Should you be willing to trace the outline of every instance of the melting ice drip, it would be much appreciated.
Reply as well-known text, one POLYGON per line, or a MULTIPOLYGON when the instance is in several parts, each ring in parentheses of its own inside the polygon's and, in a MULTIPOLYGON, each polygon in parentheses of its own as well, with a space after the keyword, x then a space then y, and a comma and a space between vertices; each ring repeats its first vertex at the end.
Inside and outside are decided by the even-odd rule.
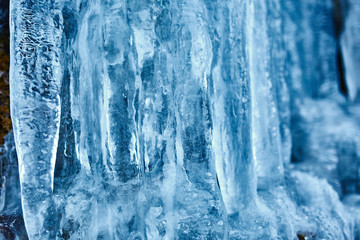
POLYGON ((351 239, 358 233, 351 227, 354 219, 349 216, 334 189, 340 181, 355 177, 347 175, 349 157, 337 169, 337 154, 348 148, 340 144, 349 140, 353 146, 346 156, 356 153, 359 146, 359 129, 354 112, 350 117, 340 105, 346 102, 338 92, 335 57, 336 41, 331 31, 332 25, 311 25, 316 15, 307 8, 311 5, 325 16, 331 15, 332 1, 317 1, 245 0, 170 0, 136 1, 114 0, 73 1, 11 0, 11 101, 15 140, 19 162, 22 210, 29 239, 292 239, 297 236, 319 236, 325 239, 351 239), (328 147, 329 142, 313 141, 321 132, 307 130, 316 120, 316 111, 330 130, 336 116, 323 109, 330 106, 349 124, 331 132, 321 129, 339 145, 328 147), (332 186, 306 172, 315 165, 323 177, 330 179, 335 168, 341 172, 332 186), (304 164, 290 165, 291 137, 296 160, 304 160, 304 164), (291 136, 290 118, 297 131, 291 136), (329 171, 320 171, 321 166, 328 166, 329 171), (320 55, 316 60, 312 53, 320 55))

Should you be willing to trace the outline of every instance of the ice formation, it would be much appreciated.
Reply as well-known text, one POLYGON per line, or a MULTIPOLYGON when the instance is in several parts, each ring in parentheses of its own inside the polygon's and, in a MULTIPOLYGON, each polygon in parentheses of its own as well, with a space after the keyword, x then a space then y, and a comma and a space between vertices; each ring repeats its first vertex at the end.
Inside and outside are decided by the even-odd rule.
MULTIPOLYGON (((2 170, 0 209, 23 217, 28 238, 32 239, 360 239, 360 120, 359 89, 360 7, 356 0, 342 1, 322 0, 114 0, 10 0, 11 62, 10 82, 13 129, 18 162, 19 177, 10 166, 17 166, 13 147, 4 148, 3 158, 10 170, 2 170), (333 18, 333 11, 341 12, 344 20, 338 35, 333 18), (340 78, 345 79, 345 96, 340 91, 340 78), (337 65, 338 49, 341 53, 341 66, 337 65), (17 192, 21 188, 21 205, 17 192)), ((24 239, 24 229, 11 225, 13 239, 24 239)), ((9 134, 7 144, 12 146, 9 134)), ((0 231, 6 239, 5 231, 0 231)))

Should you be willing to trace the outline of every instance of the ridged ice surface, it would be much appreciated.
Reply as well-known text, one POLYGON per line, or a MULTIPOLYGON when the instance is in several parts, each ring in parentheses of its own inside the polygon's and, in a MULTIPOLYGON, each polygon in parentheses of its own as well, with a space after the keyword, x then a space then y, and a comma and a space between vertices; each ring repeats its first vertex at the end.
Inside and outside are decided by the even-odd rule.
POLYGON ((360 108, 356 100, 360 65, 356 53, 359 47, 357 31, 360 25, 355 19, 360 13, 357 1, 349 5, 339 1, 345 19, 341 36, 337 36, 332 17, 335 6, 333 1, 234 0, 76 0, 11 0, 11 109, 18 162, 22 209, 7 206, 6 190, 17 203, 19 198, 4 182, 18 177, 11 172, 2 173, 0 209, 12 209, 23 216, 29 239, 326 239, 359 239, 360 219, 353 212, 359 212, 360 174, 360 108), (340 78, 345 77, 348 100, 339 92, 340 78), (337 48, 342 50, 344 75, 337 64, 337 48))
POLYGON ((359 26, 360 18, 359 14, 360 8, 360 3, 355 0, 349 0, 343 14, 348 16, 347 17, 344 22, 344 28, 343 33, 341 37, 340 43, 342 51, 342 56, 344 63, 344 68, 346 76, 347 82, 347 86, 349 93, 350 98, 353 99, 360 97, 358 95, 360 91, 360 85, 359 81, 360 77, 360 71, 358 67, 360 63, 360 24, 359 26))

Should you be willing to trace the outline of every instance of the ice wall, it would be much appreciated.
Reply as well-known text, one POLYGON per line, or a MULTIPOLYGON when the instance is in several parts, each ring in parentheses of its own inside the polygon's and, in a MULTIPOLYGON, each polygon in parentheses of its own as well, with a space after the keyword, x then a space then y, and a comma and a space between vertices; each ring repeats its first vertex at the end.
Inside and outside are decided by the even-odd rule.
MULTIPOLYGON (((333 1, 231 0, 222 1, 184 0, 122 1, 118 0, 66 1, 11 0, 11 108, 19 167, 22 213, 29 239, 310 239, 355 239, 359 234, 359 219, 349 214, 349 209, 359 209, 358 203, 354 200, 359 192, 359 155, 360 133, 358 105, 349 103, 339 91, 336 58, 337 41, 332 18, 333 1), (340 201, 346 199, 346 206, 340 201)), ((344 60, 345 66, 353 66, 344 60)))

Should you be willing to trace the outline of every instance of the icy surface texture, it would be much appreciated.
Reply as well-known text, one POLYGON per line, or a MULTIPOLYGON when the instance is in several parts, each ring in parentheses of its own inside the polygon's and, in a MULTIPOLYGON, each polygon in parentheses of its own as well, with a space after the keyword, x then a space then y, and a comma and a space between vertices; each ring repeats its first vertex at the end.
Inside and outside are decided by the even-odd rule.
POLYGON ((360 10, 360 2, 355 0, 342 0, 342 14, 346 16, 345 20, 343 24, 343 32, 341 36, 340 43, 342 52, 342 56, 344 64, 346 83, 349 92, 349 96, 351 100, 357 100, 360 90, 360 85, 359 81, 360 77, 360 71, 359 67, 360 61, 360 24, 359 26, 360 19, 360 15, 358 14, 360 10))
POLYGON ((56 215, 52 197, 54 181, 54 174, 60 122, 60 88, 62 71, 60 67, 62 26, 61 3, 25 0, 13 2, 11 12, 12 17, 11 32, 19 33, 12 36, 12 42, 13 70, 10 74, 11 82, 10 90, 12 95, 11 102, 11 108, 16 146, 18 155, 21 190, 22 204, 26 228, 31 239, 54 237, 55 229, 52 222, 56 222, 56 215))
MULTIPOLYGON (((355 99, 357 88, 354 70, 360 68, 354 49, 359 47, 353 29, 360 27, 355 19, 360 13, 355 3, 347 5, 343 31, 337 36, 333 20, 334 0, 307 0, 301 1, 269 0, 137 0, 79 0, 75 1, 11 0, 11 107, 20 179, 14 172, 16 155, 6 148, 1 179, 0 206, 5 215, 23 216, 28 239, 359 239, 358 197, 360 192, 360 108, 355 99), (340 93, 340 68, 337 64, 337 48, 342 50, 349 100, 340 93), (21 205, 17 192, 21 188, 21 205)), ((13 146, 10 135, 5 146, 13 146)), ((13 234, 23 235, 19 226, 13 234)))
POLYGON ((0 173, 1 180, 0 181, 1 186, 0 195, 0 239, 27 239, 26 229, 25 228, 23 219, 22 214, 20 195, 20 189, 18 169, 17 158, 15 146, 12 131, 5 137, 4 142, 5 142, 3 146, 1 146, 0 161, 1 170, 0 173))

